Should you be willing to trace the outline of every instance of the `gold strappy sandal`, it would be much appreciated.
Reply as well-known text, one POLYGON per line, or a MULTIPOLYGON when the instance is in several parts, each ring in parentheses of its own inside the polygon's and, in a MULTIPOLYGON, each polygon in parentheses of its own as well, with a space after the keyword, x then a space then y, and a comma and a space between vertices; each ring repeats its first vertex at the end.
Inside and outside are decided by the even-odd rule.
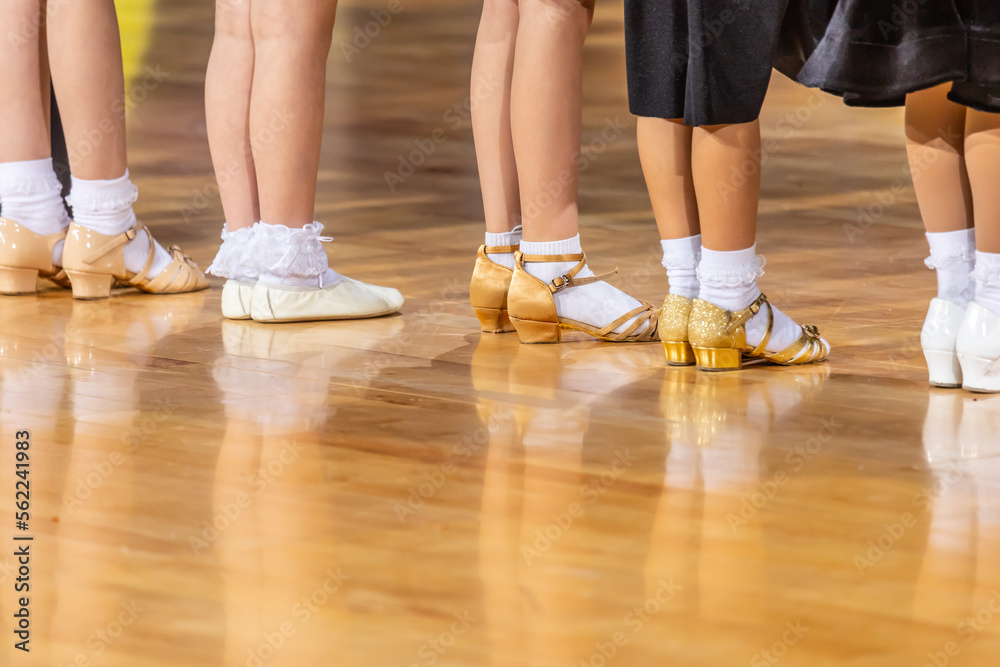
POLYGON ((513 275, 513 270, 490 259, 486 253, 512 253, 518 250, 518 245, 488 247, 484 245, 479 248, 477 259, 470 285, 470 302, 480 322, 482 331, 492 333, 500 333, 513 332, 514 328, 509 319, 507 306, 508 292, 513 275))
POLYGON ((693 301, 680 295, 668 294, 661 309, 658 322, 659 335, 664 348, 667 364, 673 366, 690 366, 696 363, 694 353, 688 338, 688 329, 693 301))
POLYGON ((577 330, 608 342, 648 342, 657 340, 657 319, 659 312, 645 303, 626 313, 602 328, 558 316, 553 295, 566 288, 599 282, 616 273, 617 269, 606 274, 582 278, 575 278, 586 265, 586 259, 584 253, 564 255, 527 255, 515 252, 515 265, 508 296, 509 318, 516 329, 521 343, 556 343, 561 341, 561 329, 577 330), (524 267, 524 262, 577 262, 575 267, 548 283, 542 281, 528 273, 524 267), (615 329, 632 318, 636 320, 622 332, 614 333, 615 329))
POLYGON ((763 293, 755 302, 745 309, 736 312, 728 311, 701 299, 694 300, 689 323, 688 335, 699 369, 707 371, 720 371, 739 370, 747 359, 759 359, 782 365, 801 365, 825 360, 829 353, 829 346, 813 325, 802 326, 802 332, 795 343, 776 353, 767 353, 766 348, 772 334, 774 321, 773 310, 766 297, 763 293), (746 323, 766 305, 768 320, 766 332, 760 344, 755 347, 749 346, 746 341, 746 323))
POLYGON ((146 229, 149 240, 148 258, 143 268, 137 274, 126 270, 124 258, 124 249, 145 226, 140 222, 122 234, 110 236, 99 234, 73 222, 70 227, 64 250, 64 268, 70 279, 74 298, 81 299, 98 299, 107 298, 115 282, 150 293, 161 294, 183 293, 206 289, 209 285, 207 278, 195 263, 176 246, 169 247, 173 260, 162 272, 152 279, 146 277, 155 257, 155 242, 150 231, 146 229))

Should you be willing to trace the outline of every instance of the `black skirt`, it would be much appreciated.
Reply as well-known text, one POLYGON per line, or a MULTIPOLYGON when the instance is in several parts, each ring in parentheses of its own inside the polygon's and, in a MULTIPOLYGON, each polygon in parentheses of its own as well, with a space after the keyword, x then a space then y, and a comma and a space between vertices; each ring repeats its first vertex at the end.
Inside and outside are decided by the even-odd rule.
POLYGON ((837 0, 625 0, 626 53, 630 111, 639 116, 684 120, 687 125, 733 124, 751 122, 759 116, 773 66, 794 77, 824 35, 837 0))
POLYGON ((811 54, 797 77, 800 82, 842 96, 848 104, 859 106, 897 106, 905 103, 905 94, 950 81, 954 83, 950 97, 955 101, 983 111, 1000 112, 1000 0, 839 0, 825 35, 811 54))

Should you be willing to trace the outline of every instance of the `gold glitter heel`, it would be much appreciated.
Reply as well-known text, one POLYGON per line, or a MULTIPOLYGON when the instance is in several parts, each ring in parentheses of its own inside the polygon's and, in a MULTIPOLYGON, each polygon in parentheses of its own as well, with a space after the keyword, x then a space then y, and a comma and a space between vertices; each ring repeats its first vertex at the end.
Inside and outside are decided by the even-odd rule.
POLYGON ((673 366, 688 366, 695 365, 696 361, 694 352, 688 338, 688 326, 693 303, 691 299, 679 295, 667 294, 659 316, 658 327, 660 337, 664 348, 667 364, 673 366))

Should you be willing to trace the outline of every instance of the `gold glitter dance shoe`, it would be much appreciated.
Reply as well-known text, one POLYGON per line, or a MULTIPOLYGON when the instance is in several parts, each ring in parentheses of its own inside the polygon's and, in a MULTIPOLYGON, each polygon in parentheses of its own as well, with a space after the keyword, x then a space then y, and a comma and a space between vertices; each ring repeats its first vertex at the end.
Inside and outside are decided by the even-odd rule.
POLYGON ((691 366, 696 364, 694 352, 689 341, 688 330, 693 301, 680 295, 668 294, 661 309, 658 322, 659 335, 664 347, 667 364, 673 366, 691 366))
POLYGON ((827 358, 830 348, 814 326, 801 326, 802 331, 798 339, 788 347, 776 353, 767 353, 766 347, 771 337, 774 321, 773 309, 763 293, 752 305, 737 312, 727 311, 705 300, 697 299, 693 302, 688 330, 688 336, 699 369, 707 371, 727 371, 740 369, 746 360, 759 359, 782 365, 799 365, 822 361, 827 358), (766 331, 760 344, 754 347, 747 344, 745 324, 764 307, 768 308, 768 322, 766 331))

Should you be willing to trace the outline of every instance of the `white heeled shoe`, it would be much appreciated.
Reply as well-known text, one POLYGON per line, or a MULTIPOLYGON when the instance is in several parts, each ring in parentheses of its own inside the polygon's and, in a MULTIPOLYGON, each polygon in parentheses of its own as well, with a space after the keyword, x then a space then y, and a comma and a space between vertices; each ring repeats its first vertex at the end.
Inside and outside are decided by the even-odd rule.
POLYGON ((931 302, 921 332, 921 343, 928 368, 929 382, 932 386, 951 388, 961 387, 963 383, 963 376, 956 349, 956 343, 966 310, 953 302, 935 297, 931 302))
POLYGON ((398 311, 405 301, 397 289, 368 284, 345 277, 332 284, 320 287, 301 287, 270 284, 260 280, 254 286, 251 298, 250 311, 252 319, 258 322, 292 322, 370 318, 387 315, 398 311))
POLYGON ((251 310, 252 296, 256 281, 249 281, 230 279, 223 286, 221 301, 222 314, 225 318, 235 320, 246 320, 251 319, 251 310))
POLYGON ((978 303, 973 302, 967 310, 959 331, 956 348, 962 372, 963 382, 962 386, 967 390, 982 393, 1000 393, 1000 317, 978 303))

